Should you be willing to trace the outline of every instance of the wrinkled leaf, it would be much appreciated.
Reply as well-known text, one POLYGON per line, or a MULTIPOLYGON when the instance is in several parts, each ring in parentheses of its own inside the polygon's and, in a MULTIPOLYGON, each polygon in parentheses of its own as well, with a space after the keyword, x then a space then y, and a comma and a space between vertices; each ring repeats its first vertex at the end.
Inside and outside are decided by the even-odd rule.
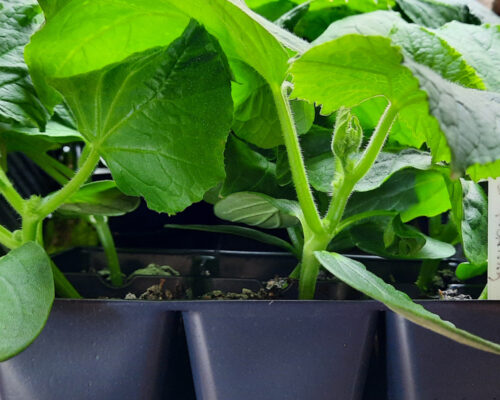
POLYGON ((471 11, 467 4, 472 2, 463 1, 437 0, 396 0, 397 4, 408 17, 414 22, 432 28, 436 28, 448 22, 456 20, 469 24, 481 24, 481 20, 475 15, 471 11))
POLYGON ((500 64, 500 26, 496 25, 492 26, 486 25, 479 26, 466 24, 454 21, 447 24, 439 29, 435 30, 436 34, 445 40, 459 52, 463 57, 477 72, 484 82, 488 90, 500 92, 500 74, 497 72, 500 64))
POLYGON ((497 354, 500 354, 500 345, 494 343, 481 338, 463 330, 457 328, 451 323, 447 321, 443 321, 439 316, 428 311, 420 305, 414 303, 405 293, 398 291, 392 286, 386 283, 372 273, 366 270, 366 267, 360 263, 335 253, 329 253, 324 251, 315 253, 317 258, 324 267, 338 278, 354 288, 362 292, 368 296, 385 304, 388 308, 415 323, 458 342, 475 348, 481 350, 497 354))
POLYGON ((455 48, 442 39, 435 33, 418 25, 407 23, 397 12, 383 11, 378 11, 372 13, 352 16, 333 23, 314 43, 315 45, 329 41, 347 34, 360 34, 374 36, 380 35, 390 38, 393 44, 401 47, 406 57, 410 57, 417 62, 431 68, 447 79, 470 88, 484 89, 485 85, 476 71, 455 48))
POLYGON ((272 229, 289 227, 297 225, 302 217, 301 211, 297 202, 289 200, 275 199, 259 193, 247 192, 241 192, 232 194, 215 204, 214 211, 216 216, 227 221, 236 222, 267 229, 272 229))
POLYGON ((451 166, 453 174, 461 176, 467 170, 475 181, 483 178, 500 176, 500 165, 497 161, 500 154, 500 93, 496 93, 464 88, 446 80, 425 66, 406 60, 405 64, 409 66, 420 81, 421 86, 428 94, 431 113, 438 119, 446 137, 447 143, 451 151, 451 166), (471 165, 475 169, 470 169, 471 165))
POLYGON ((65 97, 78 122, 80 132, 99 152, 106 162, 121 191, 131 196, 143 196, 151 209, 171 213, 181 211, 192 203, 201 200, 205 192, 224 178, 223 152, 232 117, 232 107, 230 93, 230 75, 225 58, 215 39, 194 22, 189 25, 184 34, 167 48, 163 47, 136 54, 117 64, 86 74, 54 80, 54 84, 65 97))
POLYGON ((54 282, 49 258, 43 249, 35 243, 28 243, 14 250, 0 259, 0 361, 3 361, 17 354, 26 348, 38 335, 45 325, 54 299, 54 282))
POLYGON ((31 34, 37 29, 41 21, 40 8, 35 1, 29 1, 19 2, 7 0, 1 0, 0 5, 0 114, 0 122, 17 123, 24 125, 43 128, 48 118, 48 114, 37 96, 28 73, 28 69, 24 62, 23 51, 30 38, 31 34))
POLYGON ((105 216, 118 216, 123 215, 136 209, 139 205, 141 199, 124 195, 116 186, 115 181, 98 181, 84 185, 63 204, 56 210, 61 214, 68 216, 98 215, 105 216))

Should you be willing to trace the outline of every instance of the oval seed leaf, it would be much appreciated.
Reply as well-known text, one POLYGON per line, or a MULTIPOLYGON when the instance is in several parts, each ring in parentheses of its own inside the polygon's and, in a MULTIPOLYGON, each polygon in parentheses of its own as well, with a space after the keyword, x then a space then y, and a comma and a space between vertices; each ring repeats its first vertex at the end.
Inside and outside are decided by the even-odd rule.
POLYGON ((54 80, 54 85, 64 95, 78 122, 80 132, 99 152, 106 162, 121 192, 133 196, 143 196, 151 209, 172 214, 182 210, 194 202, 201 200, 205 192, 224 179, 224 149, 232 118, 232 103, 230 91, 230 74, 225 57, 216 40, 196 23, 192 22, 181 37, 168 47, 157 48, 136 54, 117 64, 86 74, 54 80))
POLYGON ((274 229, 294 226, 298 224, 302 214, 298 203, 290 200, 274 199, 270 197, 259 193, 247 192, 233 193, 217 203, 214 208, 216 216, 227 221, 243 223, 249 225, 267 229, 274 229))
POLYGON ((58 208, 57 212, 64 215, 69 216, 95 215, 108 216, 118 216, 123 215, 136 209, 139 205, 141 199, 124 195, 116 186, 115 181, 99 181, 87 184, 83 186, 73 195, 69 198, 67 202, 58 208))
POLYGON ((368 296, 385 304, 388 308, 420 326, 435 332, 463 344, 491 353, 500 354, 500 345, 484 339, 458 328, 450 322, 442 320, 439 316, 428 311, 423 307, 413 302, 406 294, 395 289, 393 286, 386 283, 371 272, 367 271, 365 266, 358 262, 336 253, 331 253, 323 251, 315 253, 317 259, 326 269, 338 278, 354 288, 362 292, 368 296))
POLYGON ((28 243, 0 258, 0 362, 14 356, 26 348, 38 335, 46 323, 54 298, 54 281, 49 257, 41 247, 34 243, 28 243))

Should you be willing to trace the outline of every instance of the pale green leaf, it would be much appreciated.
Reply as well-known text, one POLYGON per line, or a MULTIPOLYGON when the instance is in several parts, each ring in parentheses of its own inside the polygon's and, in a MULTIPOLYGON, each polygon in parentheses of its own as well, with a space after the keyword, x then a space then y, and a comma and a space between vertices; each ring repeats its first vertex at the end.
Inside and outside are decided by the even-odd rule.
POLYGON ((214 207, 214 211, 217 217, 232 222, 236 222, 267 229, 272 229, 289 227, 297 225, 302 217, 302 213, 297 202, 289 200, 275 199, 261 193, 245 192, 241 192, 232 194, 218 202, 214 207))
POLYGON ((186 0, 181 2, 174 0, 130 0, 125 2, 120 0, 111 0, 104 2, 89 2, 81 0, 74 0, 69 2, 55 13, 32 39, 26 50, 26 59, 33 78, 46 103, 53 106, 58 100, 45 83, 47 78, 61 78, 96 70, 124 59, 132 54, 156 47, 168 45, 182 33, 191 18, 195 19, 206 28, 208 32, 217 38, 229 59, 243 61, 256 70, 266 81, 281 84, 286 75, 288 55, 279 41, 298 51, 307 48, 303 42, 289 33, 254 13, 238 0, 186 0))
POLYGON ((50 260, 46 253, 39 245, 30 242, 12 251, 0 259, 0 362, 14 356, 29 346, 42 330, 47 320, 54 298, 54 284, 50 260))
POLYGON ((347 35, 331 41, 321 44, 312 48, 294 62, 291 69, 294 85, 292 96, 310 101, 322 106, 321 111, 325 116, 343 107, 351 108, 368 101, 381 97, 385 98, 380 115, 388 101, 400 111, 396 121, 403 127, 395 132, 399 143, 419 147, 426 140, 433 151, 433 157, 438 160, 447 159, 449 150, 445 146, 445 140, 438 123, 429 113, 425 92, 420 90, 418 80, 414 78, 410 70, 401 64, 403 55, 396 48, 392 47, 389 39, 378 37, 354 35, 347 35))
POLYGON ((433 32, 418 25, 409 23, 402 19, 398 13, 389 11, 376 11, 376 12, 349 17, 333 23, 313 44, 317 45, 348 34, 360 34, 370 36, 384 36, 390 38, 393 44, 401 47, 405 56, 410 57, 417 62, 431 68, 447 79, 463 86, 480 89, 485 89, 485 85, 474 68, 469 63, 464 60, 464 56, 458 52, 456 47, 452 42, 452 46, 433 32))
POLYGON ((405 293, 398 291, 392 286, 386 283, 369 271, 360 263, 335 253, 329 253, 324 251, 315 253, 317 258, 324 267, 338 278, 354 288, 364 293, 368 296, 385 304, 388 308, 415 323, 458 342, 481 350, 497 354, 500 354, 500 345, 494 343, 481 338, 466 331, 459 329, 451 323, 447 321, 443 321, 439 316, 428 311, 420 305, 414 303, 405 293))

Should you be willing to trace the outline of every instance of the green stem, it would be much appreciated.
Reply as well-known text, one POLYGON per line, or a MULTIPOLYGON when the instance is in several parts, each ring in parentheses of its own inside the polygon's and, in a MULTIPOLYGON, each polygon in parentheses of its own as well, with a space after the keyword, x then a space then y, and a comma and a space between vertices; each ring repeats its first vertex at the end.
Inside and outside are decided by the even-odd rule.
POLYGON ((41 224, 41 220, 31 215, 28 215, 22 218, 22 230, 23 244, 31 241, 37 242, 37 239, 39 231, 39 225, 41 224))
POLYGON ((89 217, 89 220, 95 228, 101 243, 105 251, 108 263, 108 267, 110 271, 110 277, 111 283, 115 286, 119 286, 123 285, 123 279, 118 257, 114 240, 107 221, 106 217, 97 215, 89 217))
POLYGON ((41 205, 36 212, 37 217, 41 220, 53 212, 81 187, 88 179, 90 177, 99 161, 99 154, 94 148, 90 148, 87 158, 73 178, 63 187, 58 191, 44 198, 41 205))
POLYGON ((46 173, 50 176, 62 186, 66 185, 70 179, 72 179, 74 175, 74 171, 70 168, 56 160, 45 153, 37 154, 30 152, 26 153, 32 161, 33 161, 46 173))
POLYGON ((416 284, 423 293, 427 292, 431 289, 433 280, 439 268, 440 260, 423 260, 421 266, 416 284))
POLYGON ((23 215, 25 201, 19 194, 15 189, 10 181, 7 176, 3 168, 0 168, 0 192, 11 206, 19 215, 23 215))
POLYGON ((381 117, 368 145, 363 153, 354 170, 351 178, 357 182, 367 173, 374 163, 382 148, 388 136, 392 126, 399 112, 399 108, 389 103, 381 117))
POLYGON ((314 200, 308 180, 305 166, 300 147, 298 136, 294 122, 286 90, 286 86, 280 87, 277 85, 272 85, 272 91, 279 118, 290 166, 293 181, 299 202, 307 224, 312 231, 318 233, 323 233, 324 229, 317 209, 314 200))
POLYGON ((322 251, 326 249, 332 237, 326 233, 320 234, 305 231, 305 239, 300 268, 299 291, 299 299, 313 299, 316 287, 316 284, 319 271, 320 265, 314 254, 315 251, 322 251))
POLYGON ((51 263, 54 281, 56 294, 58 297, 78 299, 83 298, 74 287, 67 279, 64 275, 55 264, 52 260, 51 263))
POLYGON ((0 225, 0 244, 1 244, 9 249, 13 249, 19 246, 20 244, 18 241, 14 239, 14 237, 13 233, 4 227, 5 226, 0 225))
POLYGON ((348 199, 352 192, 355 185, 368 171, 372 166, 381 150, 389 134, 391 128, 399 112, 398 108, 389 103, 381 117, 368 145, 354 169, 348 176, 343 177, 337 186, 338 188, 333 194, 329 209, 325 218, 325 222, 328 227, 328 231, 332 234, 339 231, 338 227, 346 207, 348 199))

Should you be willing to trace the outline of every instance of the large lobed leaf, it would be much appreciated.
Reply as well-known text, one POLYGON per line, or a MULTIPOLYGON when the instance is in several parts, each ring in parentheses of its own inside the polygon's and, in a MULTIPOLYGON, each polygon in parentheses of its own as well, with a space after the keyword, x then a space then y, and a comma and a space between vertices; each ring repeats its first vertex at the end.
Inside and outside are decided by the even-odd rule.
POLYGON ((447 337, 458 342, 475 348, 481 350, 493 353, 500 354, 500 345, 484 339, 458 328, 450 322, 442 320, 439 316, 428 311, 420 305, 414 303, 406 294, 395 289, 393 286, 386 283, 371 272, 367 271, 365 266, 358 262, 350 259, 339 254, 324 251, 315 253, 316 257, 324 267, 338 278, 354 288, 362 292, 368 296, 385 304, 388 308, 415 323, 425 328, 447 337))
POLYGON ((477 1, 471 0, 396 0, 398 5, 406 15, 412 21, 431 28, 436 28, 450 21, 458 21, 470 24, 493 23, 500 23, 500 18, 491 11, 477 1))
POLYGON ((12 251, 0 260, 0 361, 3 361, 17 354, 26 348, 39 334, 46 322, 54 299, 54 281, 49 257, 41 247, 34 243, 28 243, 12 251))
POLYGON ((119 188, 126 194, 134 196, 144 196, 150 208, 170 213, 181 211, 193 202, 201 200, 205 192, 224 178, 224 166, 223 153, 232 118, 232 104, 230 92, 230 74, 225 57, 216 40, 194 21, 188 27, 182 36, 167 47, 156 48, 135 54, 123 61, 100 70, 66 78, 52 79, 53 84, 64 96, 75 115, 81 133, 99 152, 106 161, 119 188))
POLYGON ((45 0, 44 7, 51 10, 52 17, 48 19, 46 24, 33 38, 26 50, 26 59, 33 77, 45 102, 52 106, 59 100, 46 84, 46 78, 66 77, 91 71, 122 60, 132 54, 155 47, 168 45, 181 34, 191 18, 195 19, 206 27, 208 32, 216 37, 230 60, 244 61, 259 73, 266 81, 280 84, 285 77, 288 55, 276 37, 295 50, 305 49, 304 44, 299 39, 255 14, 238 0, 186 0, 181 2, 173 0, 109 0, 97 2, 89 2, 82 0, 74 0, 65 2, 45 0))
POLYGON ((404 128, 399 132, 400 138, 410 143, 417 137, 423 137, 431 149, 435 161, 451 160, 452 170, 457 176, 467 171, 476 179, 500 175, 500 165, 497 160, 500 153, 499 99, 497 94, 462 87, 445 79, 431 69, 405 56, 405 65, 401 64, 403 58, 399 51, 390 45, 390 40, 380 37, 347 35, 332 41, 313 47, 294 63, 291 69, 295 85, 293 96, 322 104, 322 113, 329 114, 343 106, 352 107, 381 96, 400 111, 397 120, 404 128))

